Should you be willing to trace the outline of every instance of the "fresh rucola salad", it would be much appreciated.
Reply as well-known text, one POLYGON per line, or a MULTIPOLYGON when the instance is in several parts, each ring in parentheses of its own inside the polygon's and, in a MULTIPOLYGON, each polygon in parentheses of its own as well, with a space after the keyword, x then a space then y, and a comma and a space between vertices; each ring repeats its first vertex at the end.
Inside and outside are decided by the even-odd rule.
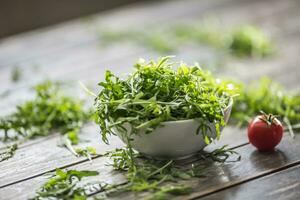
MULTIPOLYGON (((220 127, 225 125, 223 111, 228 105, 235 92, 233 85, 227 82, 223 82, 213 77, 211 73, 200 68, 197 64, 190 66, 181 62, 174 62, 168 57, 164 57, 156 61, 152 60, 148 62, 141 60, 135 64, 135 71, 126 78, 120 78, 108 70, 105 75, 105 81, 99 83, 101 90, 96 98, 95 102, 97 110, 97 122, 100 126, 103 141, 108 143, 108 135, 115 134, 113 130, 122 131, 126 131, 123 124, 128 123, 132 126, 131 134, 135 134, 142 129, 150 133, 163 122, 190 119, 198 119, 201 130, 209 131, 208 125, 202 122, 207 120, 215 125, 218 138, 220 135, 220 127)), ((205 138, 209 142, 212 138, 205 138)))
MULTIPOLYGON (((239 93, 235 100, 232 112, 232 123, 237 123, 243 126, 248 124, 249 119, 258 114, 260 110, 278 115, 283 119, 291 133, 293 129, 299 128, 300 110, 300 97, 298 93, 294 94, 288 92, 270 79, 263 79, 253 85, 245 85, 241 83, 232 81, 222 81, 213 77, 209 72, 203 70, 197 65, 190 66, 180 62, 173 62, 170 57, 164 57, 156 61, 152 60, 148 62, 142 60, 135 65, 135 71, 126 78, 120 78, 108 71, 105 77, 105 81, 99 83, 101 90, 95 99, 96 113, 96 122, 100 125, 103 142, 108 143, 108 136, 114 134, 114 130, 127 131, 124 127, 125 123, 131 124, 133 128, 131 134, 137 134, 140 129, 146 130, 149 134, 164 122, 191 119, 198 119, 200 129, 208 128, 201 122, 208 121, 215 125, 219 137, 220 135, 220 127, 224 125, 223 112, 227 107, 233 96, 239 93)), ((92 154, 96 154, 95 149, 89 147, 73 150, 72 145, 77 145, 81 141, 77 134, 84 123, 88 122, 92 117, 90 110, 85 110, 81 101, 75 98, 62 94, 57 84, 46 82, 35 87, 36 97, 16 107, 16 111, 10 115, 0 118, 0 131, 4 132, 0 139, 4 141, 17 141, 0 155, 0 162, 12 157, 21 141, 32 139, 39 136, 46 136, 59 130, 67 141, 63 145, 76 154, 86 156, 90 159, 92 154)), ((102 155, 110 157, 113 169, 125 173, 128 182, 118 185, 107 183, 101 180, 96 184, 99 189, 100 198, 124 192, 149 192, 153 195, 148 199, 171 199, 175 196, 189 194, 194 189, 184 184, 185 180, 203 176, 207 167, 201 162, 195 162, 185 168, 178 166, 175 161, 171 160, 158 161, 149 159, 134 151, 129 144, 124 148, 115 150, 102 155)), ((81 179, 99 174, 95 171, 62 170, 58 169, 55 174, 38 190, 34 199, 54 198, 59 199, 88 199, 90 185, 94 188, 95 184, 82 184, 81 179)), ((201 158, 223 163, 233 155, 237 161, 241 158, 234 150, 225 146, 209 152, 199 152, 201 158)), ((90 94, 95 95, 90 91, 85 88, 90 94)), ((228 162, 233 162, 231 157, 228 162)))

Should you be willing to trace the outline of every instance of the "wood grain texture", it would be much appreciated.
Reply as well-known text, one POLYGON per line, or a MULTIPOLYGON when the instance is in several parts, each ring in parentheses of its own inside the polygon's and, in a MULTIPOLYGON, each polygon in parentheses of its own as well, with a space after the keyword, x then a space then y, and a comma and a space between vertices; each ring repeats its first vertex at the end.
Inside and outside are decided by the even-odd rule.
MULTIPOLYGON (((1 162, 0 169, 0 187, 7 185, 36 176, 40 175, 48 171, 54 170, 55 168, 59 168, 76 163, 77 162, 87 161, 87 159, 83 157, 78 158, 75 156, 65 148, 58 146, 61 142, 61 137, 52 137, 42 141, 34 145, 29 145, 17 151, 13 158, 6 161, 1 162)), ((84 141, 80 143, 80 146, 92 146, 96 148, 98 154, 102 154, 107 151, 112 150, 118 147, 122 147, 123 143, 117 138, 112 138, 110 145, 107 145, 101 142, 101 138, 98 130, 94 125, 90 125, 85 127, 80 134, 80 138, 84 141)))
MULTIPOLYGON (((241 182, 250 179, 252 179, 258 176, 262 176, 287 166, 297 163, 300 159, 298 152, 300 144, 300 138, 293 140, 289 137, 286 137, 282 143, 278 146, 278 151, 271 154, 262 154, 255 151, 254 147, 249 145, 238 148, 237 151, 241 154, 242 158, 240 162, 221 165, 214 163, 207 164, 209 167, 205 173, 205 177, 198 179, 194 179, 184 183, 193 187, 196 196, 208 194, 212 192, 241 182)), ((34 194, 34 190, 38 188, 47 178, 43 176, 38 176, 0 189, 0 195, 8 195, 9 199, 23 199, 34 194)), ((72 168, 83 170, 99 170, 101 174, 96 180, 103 180, 121 184, 125 183, 126 179, 122 175, 112 172, 110 167, 104 165, 108 161, 105 157, 101 157, 94 160, 92 164, 87 162, 68 167, 74 169, 72 168), (105 176, 103 178, 103 172, 105 176)), ((149 194, 142 194, 142 196, 137 196, 131 193, 123 195, 121 199, 139 199, 149 194)), ((114 198, 119 200, 120 196, 114 198)), ((183 198, 193 198, 193 196, 183 198)))
MULTIPOLYGON (((114 11, 95 16, 87 23, 78 20, 0 41, 0 80, 4 83, 0 85, 0 93, 7 91, 12 92, 5 98, 1 98, 0 109, 1 114, 11 112, 12 106, 33 97, 28 88, 46 78, 71 81, 81 80, 93 89, 97 82, 104 79, 104 70, 108 69, 120 74, 126 74, 132 70, 132 65, 139 57, 154 58, 160 55, 144 48, 128 43, 116 44, 103 48, 99 48, 99 42, 96 30, 100 27, 128 27, 135 25, 179 22, 186 21, 196 21, 206 15, 213 15, 220 19, 223 26, 228 27, 243 23, 252 23, 260 25, 263 29, 272 31, 281 51, 278 56, 264 60, 247 60, 243 61, 238 59, 229 60, 224 69, 218 69, 217 74, 232 77, 237 77, 245 81, 256 80, 258 76, 269 75, 278 80, 290 89, 300 89, 299 82, 300 69, 298 65, 299 61, 299 8, 300 4, 298 0, 237 1, 239 0, 203 1, 189 0, 191 1, 169 1, 159 4, 140 5, 114 11), (24 76, 22 81, 15 83, 10 81, 11 66, 19 65, 23 70, 24 76), (294 73, 284 73, 290 70, 294 73)), ((108 160, 103 157, 97 157, 91 165, 85 158, 76 158, 64 148, 56 147, 60 140, 58 134, 25 143, 13 158, 0 164, 0 199, 25 199, 32 196, 34 192, 46 179, 42 174, 53 170, 58 167, 67 167, 81 169, 99 170, 101 174, 92 180, 103 180, 121 184, 127 181, 122 174, 112 172, 111 168, 104 165, 108 160)), ((184 183, 190 185, 194 188, 194 193, 188 196, 178 198, 192 199, 204 196, 208 198, 210 194, 244 182, 256 179, 286 168, 300 162, 299 152, 300 146, 298 136, 295 141, 287 137, 279 147, 278 151, 268 155, 257 153, 247 142, 246 131, 227 126, 220 142, 207 148, 212 149, 228 143, 231 147, 241 147, 236 150, 242 155, 242 162, 220 165, 211 162, 206 176, 200 179, 194 179, 184 183)), ((189 63, 198 60, 212 60, 216 58, 215 52, 204 47, 196 48, 192 46, 183 46, 176 59, 182 59, 189 63)), ((82 137, 91 140, 82 145, 96 147, 99 154, 123 145, 118 138, 113 138, 111 147, 100 143, 100 136, 95 126, 87 126, 83 132, 82 137)), ((139 199, 149 194, 145 193, 138 196, 131 194, 115 197, 115 199, 139 199)), ((236 190, 237 196, 242 195, 236 190)))
MULTIPOLYGON (((64 149, 60 149, 61 151, 48 150, 57 153, 57 158, 51 158, 48 151, 40 153, 42 154, 35 154, 34 160, 38 160, 39 166, 34 165, 36 162, 29 165, 30 166, 25 165, 24 170, 16 168, 18 172, 16 175, 12 175, 8 167, 24 165, 24 159, 28 160, 27 162, 33 161, 33 156, 29 155, 23 155, 27 157, 22 159, 16 154, 16 159, 5 161, 7 162, 6 166, 0 166, 0 170, 7 170, 0 174, 0 180, 3 181, 0 187, 0 196, 4 195, 9 199, 24 199, 30 197, 39 186, 45 181, 46 177, 40 175, 48 171, 54 170, 55 168, 71 165, 69 168, 73 168, 83 170, 99 170, 100 174, 96 179, 99 180, 111 181, 112 183, 121 184, 126 182, 125 177, 119 173, 113 172, 111 167, 105 166, 108 161, 106 157, 95 158, 92 163, 88 162, 80 163, 82 160, 73 156, 69 152, 64 149), (19 180, 19 184, 12 181, 18 182, 14 180, 19 180), (68 164, 72 160, 74 164, 68 164), (9 176, 5 177, 7 172, 9 176), (6 183, 15 183, 10 185, 6 183), (64 160, 63 160, 59 157, 62 156, 64 160), (105 176, 103 178, 103 171, 105 176), (26 179, 20 179, 26 177, 26 179), (36 173, 40 172, 40 174, 36 173)), ((210 145, 206 148, 209 151, 229 143, 232 148, 238 147, 245 144, 247 140, 245 130, 241 130, 233 127, 226 127, 222 135, 222 139, 214 144, 210 145), (234 135, 236 141, 229 142, 234 135)), ((26 152, 41 149, 44 145, 54 142, 48 141, 50 142, 43 142, 44 144, 36 144, 26 148, 26 152)), ((98 149, 98 153, 105 150, 100 141, 99 138, 93 139, 97 141, 92 144, 87 144, 84 146, 92 145, 98 149)), ((106 146, 106 150, 122 146, 117 138, 112 138, 112 146, 106 146)), ((87 137, 88 133, 82 136, 89 138, 93 137, 91 136, 87 137)))
MULTIPOLYGON (((92 177, 87 178, 88 182, 92 182, 103 181, 112 184, 121 184, 126 183, 126 178, 123 174, 119 173, 115 173, 112 168, 113 167, 107 166, 110 160, 106 157, 95 158, 92 162, 88 162, 80 163, 66 168, 68 169, 83 170, 88 170, 97 171, 100 173, 98 176, 92 177)), ((42 175, 34 178, 17 183, 4 188, 0 188, 0 199, 7 199, 22 200, 26 199, 31 198, 35 195, 35 191, 47 180, 48 176, 42 175)))
MULTIPOLYGON (((228 187, 265 176, 294 165, 300 164, 300 156, 299 152, 300 144, 300 137, 298 137, 294 140, 289 137, 285 137, 278 147, 276 151, 271 153, 259 153, 252 145, 248 145, 235 149, 240 154, 242 158, 240 162, 226 163, 228 164, 208 163, 207 161, 203 164, 207 166, 202 178, 198 178, 187 181, 179 181, 179 183, 192 187, 193 191, 190 195, 174 197, 171 199, 193 199, 203 197, 228 187)), ((123 193, 122 195, 109 198, 112 199, 122 199, 126 200, 137 199, 142 199, 151 195, 151 193, 141 193, 137 194, 131 193, 123 193)))
POLYGON ((300 199, 300 167, 298 164, 297 166, 289 168, 285 170, 269 175, 265 177, 230 188, 223 191, 218 192, 203 198, 199 198, 199 200, 213 200, 217 199, 228 200, 241 200, 239 199, 248 200, 258 199, 261 200, 270 200, 268 199, 277 200, 293 200, 300 199))
MULTIPOLYGON (((68 165, 83 160, 82 158, 77 158, 66 149, 57 146, 60 141, 59 135, 55 136, 49 137, 36 143, 28 144, 19 150, 14 157, 1 163, 0 168, 0 187, 20 180, 29 178, 45 172, 50 171, 61 166, 68 165), (19 170, 16 172, 10 169, 15 168, 19 170), (23 165, 22 169, 18 169, 19 165, 23 165)), ((94 146, 99 154, 104 153, 109 150, 122 147, 123 143, 116 137, 112 137, 110 145, 105 145, 101 140, 99 132, 97 129, 96 125, 90 125, 84 129, 80 135, 82 139, 90 141, 82 144, 84 146, 94 146)), ((212 144, 210 148, 216 148, 226 144, 230 144, 229 146, 233 148, 247 143, 247 138, 245 131, 241 131, 236 128, 226 127, 222 135, 222 140, 218 141, 214 144, 212 144), (231 142, 230 141, 233 135, 236 137, 235 141, 231 142)))

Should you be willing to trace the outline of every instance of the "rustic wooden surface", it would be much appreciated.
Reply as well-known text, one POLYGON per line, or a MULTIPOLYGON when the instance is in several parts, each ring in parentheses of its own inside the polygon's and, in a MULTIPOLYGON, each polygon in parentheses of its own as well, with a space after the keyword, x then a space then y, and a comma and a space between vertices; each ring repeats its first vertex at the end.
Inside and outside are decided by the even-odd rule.
MULTIPOLYGON (((132 69, 132 64, 139 58, 155 58, 161 55, 148 49, 129 43, 115 44, 107 46, 102 46, 97 32, 108 27, 112 28, 150 25, 162 25, 176 22, 195 21, 211 16, 220 19, 221 25, 227 27, 247 23, 257 24, 270 34, 278 44, 279 54, 274 57, 261 60, 249 59, 243 60, 234 58, 227 60, 223 67, 215 71, 219 76, 236 77, 247 82, 266 76, 278 81, 292 91, 300 91, 299 79, 300 75, 300 2, 296 0, 256 0, 252 1, 244 0, 222 0, 202 1, 192 0, 182 1, 177 0, 158 3, 138 4, 93 16, 88 21, 76 20, 16 36, 0 40, 0 99, 0 116, 4 115, 14 110, 14 106, 23 101, 32 98, 33 94, 30 88, 35 84, 45 79, 69 81, 72 85, 70 91, 80 97, 85 97, 85 93, 78 88, 77 80, 81 80, 97 92, 96 83, 103 79, 105 69, 109 69, 119 74, 129 73, 132 69), (22 79, 18 82, 11 81, 11 71, 16 66, 22 69, 22 79)), ((193 187, 193 194, 177 198, 179 199, 300 199, 300 168, 300 136, 293 140, 286 135, 275 153, 267 154, 258 153, 252 146, 247 143, 246 130, 233 127, 226 127, 221 140, 213 146, 228 144, 242 155, 242 161, 222 165, 214 163, 207 163, 209 170, 205 177, 183 182, 193 187)), ((100 175, 91 179, 95 180, 105 180, 119 185, 126 182, 124 175, 112 171, 111 167, 105 165, 108 161, 106 157, 95 156, 92 163, 83 158, 77 158, 65 149, 57 146, 60 142, 59 133, 43 138, 39 138, 22 144, 14 157, 6 161, 0 163, 0 199, 27 199, 33 196, 36 190, 48 178, 43 175, 58 168, 99 170, 100 175)), ((110 146, 101 143, 99 131, 96 125, 87 123, 79 137, 89 140, 82 146, 94 146, 99 154, 104 153, 109 150, 123 146, 119 138, 113 138, 110 146)), ((214 60, 217 52, 206 47, 196 48, 187 46, 177 53, 177 58, 190 63, 201 60, 214 60)), ((140 199, 147 197, 147 193, 137 194, 125 193, 115 199, 140 199)), ((0 144, 0 152, 4 151, 5 144, 0 144)))

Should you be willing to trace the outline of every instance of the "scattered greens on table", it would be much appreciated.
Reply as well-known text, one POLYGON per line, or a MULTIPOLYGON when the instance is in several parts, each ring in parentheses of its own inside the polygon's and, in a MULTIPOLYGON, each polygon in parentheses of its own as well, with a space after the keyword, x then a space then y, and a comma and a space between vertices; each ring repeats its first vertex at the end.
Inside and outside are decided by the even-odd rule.
MULTIPOLYGON (((133 127, 132 131, 127 134, 129 143, 126 148, 113 151, 106 154, 112 161, 111 165, 115 169, 126 173, 127 182, 120 185, 112 185, 102 182, 84 184, 80 181, 85 177, 98 175, 97 171, 56 170, 55 174, 38 190, 34 199, 70 199, 85 200, 89 194, 89 190, 96 192, 102 192, 99 197, 104 197, 121 192, 151 192, 149 200, 168 199, 178 195, 185 195, 194 190, 180 181, 202 176, 206 166, 199 162, 183 167, 178 165, 173 161, 156 161, 145 158, 132 149, 130 143, 130 134, 138 134, 138 129, 146 129, 149 134, 163 121, 169 121, 198 118, 201 132, 209 131, 203 122, 207 120, 216 124, 216 129, 219 137, 219 128, 224 125, 222 110, 228 105, 230 99, 238 92, 239 96, 235 100, 232 112, 231 122, 246 125, 250 118, 258 114, 261 110, 281 116, 291 129, 300 121, 300 96, 285 92, 281 86, 268 79, 263 79, 258 83, 249 86, 231 81, 223 81, 217 80, 208 72, 204 71, 196 65, 190 66, 183 63, 172 62, 168 56, 156 61, 146 62, 142 60, 135 65, 136 71, 126 78, 122 79, 114 75, 110 71, 106 72, 105 81, 99 83, 102 89, 95 100, 96 112, 96 122, 100 125, 103 142, 108 143, 108 136, 114 134, 114 130, 124 131, 123 123, 130 123, 133 127)), ((90 119, 92 113, 84 110, 82 102, 61 94, 58 85, 50 82, 46 82, 35 87, 36 98, 17 107, 16 111, 0 120, 0 128, 4 133, 1 139, 5 141, 12 140, 30 139, 39 136, 45 136, 57 131, 61 132, 65 141, 64 144, 76 155, 81 155, 91 159, 91 155, 96 155, 94 147, 79 148, 75 149, 71 146, 79 143, 78 133, 83 123, 90 119)), ((230 155, 238 154, 233 150, 225 146, 208 153, 199 151, 200 158, 221 162, 226 162, 230 155)), ((8 146, 7 151, 0 154, 0 162, 12 157, 17 148, 17 144, 8 146)), ((241 46, 231 45, 239 52, 249 52, 249 45, 241 46)), ((204 134, 204 138, 208 144, 213 139, 204 134)), ((236 161, 241 158, 237 155, 236 161)), ((252 51, 257 47, 251 47, 252 51)))
MULTIPOLYGON (((91 187, 89 186, 91 185, 87 184, 82 185, 81 180, 86 177, 95 176, 99 174, 97 171, 88 171, 66 170, 66 171, 59 169, 57 169, 55 173, 37 192, 37 194, 32 200, 52 199, 67 200, 85 200, 87 197, 87 190, 91 187)), ((103 186, 100 182, 98 185, 101 189, 103 186)))
POLYGON ((230 35, 229 40, 227 44, 230 51, 234 54, 241 57, 246 56, 264 57, 272 54, 275 52, 275 48, 271 41, 261 30, 256 27, 250 26, 244 26, 236 28, 230 35))
POLYGON ((29 139, 39 136, 45 136, 57 131, 63 134, 77 129, 81 127, 83 123, 89 120, 90 114, 83 109, 83 102, 77 100, 71 97, 66 96, 60 93, 58 85, 48 81, 35 87, 36 96, 35 99, 27 101, 21 105, 17 106, 17 110, 12 114, 0 119, 0 130, 4 131, 4 135, 3 140, 16 139, 24 138, 29 139), (10 130, 12 133, 12 138, 9 134, 10 130))
POLYGON ((5 161, 3 160, 7 160, 12 157, 13 157, 14 154, 18 147, 18 146, 17 144, 13 144, 9 146, 8 146, 5 152, 0 153, 0 162, 5 161))
MULTIPOLYGON (((118 150, 109 154, 113 161, 112 165, 115 169, 127 172, 128 183, 124 191, 149 191, 154 194, 152 199, 166 198, 173 193, 167 188, 172 188, 176 191, 180 191, 177 195, 190 193, 191 188, 172 182, 199 176, 204 169, 199 166, 194 166, 187 170, 178 169, 173 161, 161 162, 142 159, 130 146, 130 134, 138 134, 138 129, 146 129, 149 133, 163 121, 178 120, 196 118, 216 122, 220 126, 224 124, 221 110, 227 106, 229 98, 239 90, 241 96, 235 97, 235 104, 232 114, 233 121, 245 124, 249 118, 257 114, 262 110, 280 115, 294 123, 298 122, 300 114, 299 105, 299 96, 284 93, 276 83, 263 79, 257 87, 238 84, 232 81, 216 81, 211 74, 202 70, 197 66, 190 67, 183 63, 172 63, 168 56, 156 62, 152 61, 148 62, 142 61, 135 65, 136 69, 130 76, 124 79, 115 76, 111 72, 107 72, 105 81, 99 83, 102 89, 95 101, 98 117, 97 122, 100 126, 103 141, 108 143, 108 135, 114 134, 114 130, 126 131, 122 124, 129 122, 132 126, 132 132, 127 133, 128 141, 127 148, 118 150), (176 65, 176 69, 171 68, 176 65)), ((218 161, 223 162, 235 152, 223 147, 205 155, 202 151, 202 156, 218 161), (217 158, 222 155, 222 160, 217 158)))
MULTIPOLYGON (((247 125, 250 119, 254 116, 260 114, 260 111, 277 115, 286 123, 289 129, 293 128, 297 128, 297 124, 299 127, 300 117, 300 94, 295 94, 288 92, 279 84, 267 78, 263 78, 258 82, 253 83, 249 85, 240 84, 236 84, 236 88, 240 88, 240 94, 235 100, 231 115, 231 121, 236 124, 237 123, 243 126, 247 125)), ((293 132, 290 129, 291 134, 293 132)))
POLYGON ((208 121, 214 123, 218 139, 220 135, 220 127, 224 125, 223 110, 227 107, 234 92, 228 84, 221 81, 217 81, 209 72, 202 70, 198 65, 190 66, 183 63, 175 63, 171 62, 169 57, 164 57, 156 61, 145 62, 143 60, 135 65, 136 71, 125 79, 121 79, 108 70, 106 73, 105 81, 99 83, 102 89, 95 101, 97 116, 96 122, 100 125, 103 142, 108 143, 107 135, 114 134, 114 130, 124 131, 123 123, 128 123, 132 125, 132 132, 137 133, 139 129, 144 129, 149 133, 162 122, 197 118, 199 121, 199 131, 201 129, 205 140, 208 144, 212 139, 206 133, 210 130, 207 123, 202 123, 208 121))
MULTIPOLYGON (((189 180, 190 179, 203 176, 203 170, 208 167, 201 163, 195 163, 185 167, 179 166, 178 167, 174 161, 156 161, 147 159, 134 152, 131 157, 128 147, 127 149, 117 149, 106 154, 113 160, 112 165, 114 169, 122 172, 126 172, 127 182, 116 185, 109 184, 100 180, 96 182, 81 182, 82 177, 95 176, 99 174, 97 171, 88 171, 66 170, 57 169, 54 175, 48 179, 46 183, 42 185, 33 199, 38 200, 53 198, 54 199, 75 199, 82 200, 86 199, 89 195, 101 192, 95 199, 104 199, 110 196, 114 196, 124 192, 153 192, 153 195, 150 195, 149 200, 168 199, 175 195, 175 196, 188 194, 192 191, 192 188, 181 183, 179 181, 189 180), (134 160, 134 165, 131 164, 134 160)), ((225 162, 229 156, 237 153, 225 147, 224 147, 209 153, 203 153, 201 158, 213 160, 219 162, 225 162)))
POLYGON ((79 156, 83 156, 88 158, 91 162, 92 158, 91 156, 93 155, 97 155, 96 149, 93 147, 87 146, 89 147, 83 148, 79 148, 75 149, 75 151, 79 156))
MULTIPOLYGON (((171 160, 163 161, 152 160, 144 157, 133 150, 129 148, 122 148, 108 153, 108 155, 112 160, 112 165, 114 169, 122 172, 126 172, 126 176, 128 181, 125 185, 119 186, 114 186, 112 191, 108 190, 104 196, 115 196, 115 193, 119 194, 121 192, 151 192, 150 199, 168 199, 175 195, 185 195, 191 192, 192 188, 183 184, 184 181, 194 178, 204 176, 204 171, 209 167, 202 162, 195 162, 191 164, 183 166, 176 164, 176 162, 171 160)), ((230 149, 226 146, 225 146, 210 152, 199 152, 199 158, 209 161, 214 161, 223 163, 228 162, 228 158, 232 155, 236 155, 235 159, 230 160, 234 162, 240 160, 240 156, 235 151, 230 149)))
MULTIPOLYGON (((59 84, 48 81, 36 86, 35 89, 36 94, 35 98, 24 103, 16 107, 16 111, 7 116, 0 118, 0 130, 3 134, 0 139, 5 142, 14 140, 23 141, 40 136, 46 136, 55 132, 59 132, 62 134, 66 134, 71 143, 76 144, 75 138, 77 137, 77 133, 83 124, 89 120, 91 116, 91 111, 86 111, 83 107, 83 102, 71 97, 62 94, 59 88, 59 84)), ((78 144, 78 137, 77 142, 78 144)))
POLYGON ((226 31, 222 30, 218 27, 205 25, 204 26, 182 25, 176 25, 173 29, 177 37, 181 38, 186 41, 194 41, 199 43, 203 43, 229 52, 234 55, 240 57, 250 56, 251 57, 264 57, 273 54, 275 51, 275 47, 271 40, 257 27, 249 25, 245 25, 234 28, 230 31, 226 31))
POLYGON ((153 31, 149 31, 141 29, 133 29, 114 31, 107 31, 100 32, 101 41, 105 44, 120 41, 132 41, 154 50, 160 53, 170 53, 180 50, 177 48, 186 43, 191 42, 195 44, 205 44, 230 53, 235 56, 242 57, 264 57, 273 54, 276 48, 274 44, 264 32, 257 27, 249 25, 243 25, 236 27, 231 30, 224 30, 217 26, 205 23, 201 24, 180 24, 170 25, 163 28, 152 28, 153 31))

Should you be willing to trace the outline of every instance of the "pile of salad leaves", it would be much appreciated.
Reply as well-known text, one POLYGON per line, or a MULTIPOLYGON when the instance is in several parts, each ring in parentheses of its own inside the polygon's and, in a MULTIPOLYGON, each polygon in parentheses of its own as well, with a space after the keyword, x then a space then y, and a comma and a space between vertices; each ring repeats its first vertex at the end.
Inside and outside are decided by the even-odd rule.
POLYGON ((19 144, 23 143, 24 141, 39 137, 47 136, 56 132, 61 133, 63 140, 63 146, 67 147, 69 150, 77 156, 83 155, 87 155, 88 158, 95 153, 94 149, 89 148, 86 150, 82 149, 78 149, 77 152, 73 149, 72 145, 76 145, 79 141, 78 134, 84 123, 90 120, 92 116, 91 110, 84 108, 84 102, 67 95, 62 92, 60 88, 61 84, 57 82, 46 81, 40 84, 39 84, 34 87, 35 93, 35 97, 31 100, 29 100, 17 106, 14 112, 6 116, 0 117, 0 140, 5 143, 7 142, 14 141, 15 143, 7 147, 7 151, 0 155, 0 162, 8 159, 12 157, 17 149, 19 144))
POLYGON ((22 138, 30 139, 39 136, 45 136, 54 133, 55 131, 64 134, 79 129, 84 122, 88 121, 91 116, 91 112, 84 110, 83 102, 61 93, 59 83, 54 83, 50 81, 46 81, 34 87, 36 95, 35 98, 24 103, 16 107, 16 111, 7 116, 0 118, 0 130, 4 132, 4 136, 0 139, 5 140, 16 140, 22 138))
POLYGON ((207 122, 215 123, 218 138, 220 135, 220 127, 224 125, 223 111, 228 105, 234 91, 227 82, 222 82, 215 79, 209 72, 202 70, 198 65, 190 66, 184 63, 171 62, 170 57, 164 57, 156 61, 151 60, 150 63, 142 60, 135 65, 135 71, 124 80, 107 71, 105 77, 105 81, 99 83, 101 90, 95 100, 97 117, 96 122, 100 125, 103 142, 108 143, 107 135, 114 134, 114 130, 124 130, 123 123, 128 123, 132 125, 132 132, 135 133, 142 129, 149 133, 155 128, 160 125, 161 122, 191 119, 199 118, 199 125, 204 132, 208 131, 207 122))

